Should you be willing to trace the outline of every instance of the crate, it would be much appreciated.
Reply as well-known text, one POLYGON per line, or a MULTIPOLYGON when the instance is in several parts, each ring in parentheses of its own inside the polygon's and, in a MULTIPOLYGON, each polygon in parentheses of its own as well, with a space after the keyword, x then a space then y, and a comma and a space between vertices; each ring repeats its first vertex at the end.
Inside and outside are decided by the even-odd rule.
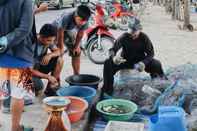
POLYGON ((104 131, 144 131, 144 124, 142 123, 125 122, 114 121, 110 121, 107 125, 104 131))

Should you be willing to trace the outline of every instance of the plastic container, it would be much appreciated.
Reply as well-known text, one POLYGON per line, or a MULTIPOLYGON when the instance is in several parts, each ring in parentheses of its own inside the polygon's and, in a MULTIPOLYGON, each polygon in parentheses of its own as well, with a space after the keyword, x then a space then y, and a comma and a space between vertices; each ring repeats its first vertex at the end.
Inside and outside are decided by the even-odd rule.
POLYGON ((101 81, 101 77, 100 79, 98 76, 86 74, 81 74, 79 75, 73 75, 66 78, 66 82, 67 82, 71 85, 83 86, 87 86, 92 87, 96 89, 97 89, 98 85, 101 81))
POLYGON ((57 95, 60 96, 74 96, 84 98, 87 102, 88 100, 88 102, 90 105, 93 99, 96 95, 96 90, 93 88, 85 86, 68 86, 70 87, 65 87, 61 88, 57 91, 57 95))
POLYGON ((196 13, 196 7, 195 6, 191 6, 190 9, 191 13, 196 13))
POLYGON ((143 123, 139 123, 125 122, 114 121, 110 121, 107 125, 104 131, 144 131, 144 125, 143 123))
POLYGON ((137 111, 137 105, 134 103, 130 101, 122 99, 107 99, 109 100, 104 100, 100 102, 97 104, 96 108, 102 115, 104 119, 109 120, 123 121, 127 121, 131 119, 136 111, 137 111), (105 106, 109 106, 111 105, 119 105, 125 107, 123 108, 129 111, 128 113, 119 114, 106 112, 101 109, 105 106))
POLYGON ((185 117, 185 113, 183 109, 179 107, 173 106, 160 106, 159 109, 158 114, 151 117, 149 121, 149 131, 187 131, 185 121, 186 123, 185 117))
POLYGON ((93 131, 104 131, 105 128, 107 124, 108 123, 100 120, 96 120, 93 128, 93 131))
POLYGON ((71 102, 70 104, 66 110, 67 113, 71 123, 77 122, 81 119, 84 114, 84 113, 88 107, 88 102, 85 100, 79 97, 69 96, 65 98, 69 98, 71 102))

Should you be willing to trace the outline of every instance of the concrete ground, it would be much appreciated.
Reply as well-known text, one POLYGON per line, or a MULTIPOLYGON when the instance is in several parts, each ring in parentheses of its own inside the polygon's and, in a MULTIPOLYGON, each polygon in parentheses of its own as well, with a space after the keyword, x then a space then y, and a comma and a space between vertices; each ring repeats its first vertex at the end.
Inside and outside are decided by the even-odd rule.
MULTIPOLYGON (((152 6, 152 4, 149 4, 142 18, 142 23, 144 31, 149 35, 154 45, 155 49, 155 57, 162 62, 165 69, 171 66, 175 66, 189 62, 197 64, 197 51, 196 40, 197 32, 182 31, 177 28, 177 24, 179 24, 179 22, 171 20, 171 16, 166 14, 163 7, 156 6, 152 6)), ((22 123, 26 125, 30 125, 34 127, 36 131, 43 131, 46 125, 48 116, 44 110, 42 102, 42 98, 35 98, 35 104, 30 106, 25 107, 25 111, 23 117, 22 123)), ((102 65, 96 65, 92 63, 88 60, 86 56, 82 56, 81 67, 81 73, 95 74, 102 77, 102 65)), ((36 17, 37 23, 39 23, 38 28, 43 24, 47 22, 50 22, 57 17, 55 16, 60 13, 56 11, 50 11, 41 14, 36 17)), ((62 72, 62 84, 65 85, 64 79, 68 76, 72 74, 72 69, 70 61, 70 56, 69 58, 66 54, 64 68, 62 72)), ((10 131, 10 115, 0 113, 0 120, 3 126, 0 129, 0 131, 10 131)), ((197 25, 197 14, 192 14, 192 24, 197 25)), ((122 33, 119 31, 112 31, 116 38, 122 33)))

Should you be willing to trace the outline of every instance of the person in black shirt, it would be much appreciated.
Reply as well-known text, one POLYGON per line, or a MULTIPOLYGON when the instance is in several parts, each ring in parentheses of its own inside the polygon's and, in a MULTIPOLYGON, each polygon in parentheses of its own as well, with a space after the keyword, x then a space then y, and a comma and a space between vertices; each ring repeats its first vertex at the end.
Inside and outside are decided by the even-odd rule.
POLYGON ((104 78, 104 84, 102 89, 104 94, 104 92, 110 95, 113 93, 113 83, 114 79, 113 77, 115 73, 119 70, 124 69, 135 69, 139 71, 140 72, 144 70, 148 73, 150 74, 151 78, 161 77, 162 78, 166 78, 163 71, 161 63, 157 60, 153 58, 154 56, 154 49, 151 41, 147 35, 145 33, 141 32, 142 28, 140 22, 137 18, 133 17, 131 17, 131 18, 128 25, 128 32, 125 33, 120 36, 116 41, 114 46, 110 51, 111 57, 107 60, 105 61, 104 66, 103 76, 104 78))

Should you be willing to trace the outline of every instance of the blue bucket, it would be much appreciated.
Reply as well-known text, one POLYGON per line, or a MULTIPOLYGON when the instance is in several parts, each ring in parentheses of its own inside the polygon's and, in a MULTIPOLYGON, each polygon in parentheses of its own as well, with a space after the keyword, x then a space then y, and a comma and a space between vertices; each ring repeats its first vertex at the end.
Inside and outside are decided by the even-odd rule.
POLYGON ((154 115, 150 118, 149 123, 149 131, 187 131, 186 126, 185 113, 183 109, 179 107, 173 106, 163 106, 159 107, 159 110, 157 115, 154 115))
POLYGON ((70 86, 68 87, 63 87, 58 90, 57 93, 58 96, 73 96, 80 97, 88 101, 88 102, 90 105, 93 99, 96 95, 96 90, 93 88, 86 86, 70 86))

